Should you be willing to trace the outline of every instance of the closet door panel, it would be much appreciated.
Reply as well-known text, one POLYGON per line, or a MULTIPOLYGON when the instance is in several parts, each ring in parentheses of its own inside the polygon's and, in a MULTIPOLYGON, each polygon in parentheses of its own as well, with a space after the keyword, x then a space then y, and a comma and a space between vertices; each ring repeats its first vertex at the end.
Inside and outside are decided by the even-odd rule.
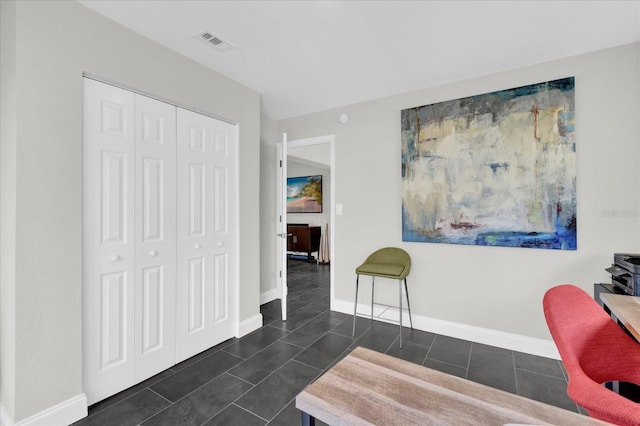
POLYGON ((164 334, 164 321, 167 309, 164 308, 164 272, 162 266, 149 267, 142 270, 142 309, 142 317, 140 343, 140 354, 143 356, 162 349, 167 341, 164 334))
POLYGON ((205 181, 206 175, 206 165, 201 163, 190 163, 188 166, 189 180, 188 184, 189 190, 188 214, 189 226, 189 237, 196 238, 205 236, 205 223, 206 211, 205 213, 206 196, 205 192, 207 186, 205 181))
POLYGON ((214 324, 226 321, 229 317, 229 301, 228 260, 228 256, 223 253, 214 255, 214 292, 213 296, 214 302, 213 320, 214 324))
POLYGON ((90 404, 106 397, 133 384, 134 362, 134 334, 132 325, 134 321, 134 225, 133 220, 134 198, 134 95, 129 92, 93 81, 84 79, 84 118, 83 135, 85 142, 83 156, 83 284, 84 334, 83 343, 85 356, 84 373, 84 388, 90 404))
POLYGON ((175 308, 176 270, 175 266, 176 248, 176 166, 175 107, 171 105, 140 95, 135 95, 136 140, 135 229, 135 307, 135 381, 139 382, 164 370, 175 363, 175 308))
POLYGON ((127 325, 127 311, 122 309, 122 306, 126 306, 128 283, 126 271, 119 271, 114 273, 109 273, 102 275, 100 302, 101 303, 100 312, 101 328, 100 333, 101 343, 100 366, 103 370, 111 368, 127 362, 127 340, 128 334, 126 329, 127 325))
POLYGON ((210 338, 207 318, 212 309, 210 294, 211 289, 207 282, 212 278, 211 246, 209 237, 212 227, 212 214, 213 206, 211 164, 212 158, 212 135, 203 116, 178 108, 177 113, 177 171, 178 222, 178 245, 177 268, 178 272, 176 334, 176 357, 177 363, 210 347, 210 338))
POLYGON ((177 345, 176 349, 177 361, 183 360, 235 335, 235 293, 236 285, 229 280, 236 276, 230 272, 229 249, 235 249, 235 242, 230 244, 218 236, 228 235, 230 225, 235 223, 229 218, 237 212, 230 210, 229 192, 236 192, 228 167, 220 157, 229 157, 233 141, 219 131, 221 125, 229 130, 231 137, 235 137, 236 127, 212 118, 178 108, 177 112, 178 142, 178 227, 178 250, 177 265, 178 273, 176 335, 177 345))
POLYGON ((188 317, 188 327, 187 334, 194 335, 205 330, 205 269, 206 259, 202 257, 189 259, 188 295, 188 311, 180 313, 188 317))
POLYGON ((212 318, 214 340, 221 341, 231 337, 235 331, 234 326, 237 321, 237 290, 238 286, 237 265, 237 242, 238 238, 237 223, 237 126, 218 120, 214 120, 213 127, 213 169, 214 181, 213 185, 214 209, 214 217, 212 241, 213 249, 214 273, 213 286, 214 286, 212 318))

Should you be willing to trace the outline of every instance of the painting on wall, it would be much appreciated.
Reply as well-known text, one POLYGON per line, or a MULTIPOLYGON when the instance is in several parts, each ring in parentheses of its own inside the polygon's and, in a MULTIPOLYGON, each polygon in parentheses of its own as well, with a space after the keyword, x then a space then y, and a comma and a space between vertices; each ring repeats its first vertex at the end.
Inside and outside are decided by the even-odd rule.
POLYGON ((322 175, 312 175, 314 176, 292 177, 287 177, 287 213, 322 213, 322 175))
POLYGON ((401 111, 402 177, 402 213, 403 241, 570 250, 577 249, 576 187, 575 96, 574 77, 562 79, 406 109, 401 111))

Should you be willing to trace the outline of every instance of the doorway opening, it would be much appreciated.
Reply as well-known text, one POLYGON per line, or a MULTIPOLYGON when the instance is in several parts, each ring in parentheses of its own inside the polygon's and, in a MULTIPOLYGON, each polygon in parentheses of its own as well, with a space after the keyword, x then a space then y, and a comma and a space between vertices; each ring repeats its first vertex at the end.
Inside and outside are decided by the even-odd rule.
MULTIPOLYGON (((315 283, 319 286, 324 282, 323 302, 329 310, 333 304, 334 286, 334 222, 335 175, 334 158, 334 135, 297 140, 287 141, 284 134, 283 148, 280 153, 284 166, 280 168, 284 174, 280 181, 284 189, 278 193, 281 217, 280 268, 281 301, 282 319, 287 320, 287 306, 300 307, 303 300, 296 300, 298 295, 306 289, 300 286, 302 282, 315 283), (292 278, 291 284, 299 287, 287 298, 289 288, 287 276, 292 278), (292 303, 287 303, 288 298, 292 303)), ((322 290, 318 288, 318 295, 323 294, 322 290)))

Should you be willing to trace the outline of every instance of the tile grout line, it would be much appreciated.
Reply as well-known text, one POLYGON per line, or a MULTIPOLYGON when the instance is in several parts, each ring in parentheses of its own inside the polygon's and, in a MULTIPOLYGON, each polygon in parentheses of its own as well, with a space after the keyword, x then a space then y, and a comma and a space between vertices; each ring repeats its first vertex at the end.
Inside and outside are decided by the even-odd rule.
MULTIPOLYGON (((291 358, 281 366, 275 370, 241 395, 237 398, 231 403, 268 422, 272 421, 276 417, 279 412, 276 414, 269 420, 264 419, 263 417, 242 406, 237 403, 240 399, 250 392, 256 388, 270 377, 280 370, 286 365, 293 361, 297 362, 307 367, 310 367, 316 370, 320 370, 320 373, 316 375, 312 381, 316 380, 324 371, 317 368, 318 367, 313 367, 291 358)), ((284 408, 286 408, 287 403, 284 408)))
POLYGON ((150 387, 146 387, 148 388, 144 388, 149 390, 163 399, 168 402, 169 402, 170 406, 169 404, 170 407, 174 402, 170 401, 170 400, 157 392, 151 388, 150 387))
MULTIPOLYGON (((158 379, 152 382, 148 385, 140 388, 134 392, 130 395, 111 403, 105 407, 103 407, 96 411, 92 413, 88 414, 86 418, 92 417, 120 403, 121 402, 126 400, 137 394, 145 389, 149 388, 154 385, 172 376, 176 373, 173 371, 169 376, 158 379)), ((146 381, 150 380, 158 375, 162 374, 164 372, 161 372, 141 382, 126 389, 119 393, 106 398, 91 405, 92 406, 111 398, 118 396, 120 394, 130 390, 135 387, 140 385, 146 381)), ((168 369, 164 371, 172 370, 168 369)))
POLYGON ((466 370, 465 379, 467 379, 469 375, 470 368, 470 364, 473 348, 473 342, 470 347, 468 357, 466 370))
MULTIPOLYGON (((304 347, 301 346, 294 343, 291 343, 284 340, 281 339, 283 339, 289 336, 293 333, 293 332, 286 336, 280 339, 280 340, 284 342, 285 343, 290 344, 294 346, 302 348, 304 350, 311 346, 323 337, 333 329, 329 329, 323 334, 315 340, 311 342, 308 346, 304 347)), ((320 320, 318 320, 328 324, 330 325, 332 324, 326 321, 320 320)), ((318 319, 316 317, 314 320, 318 319)), ((295 330, 298 331, 299 329, 295 330)), ((310 323, 305 324, 306 325, 310 323)), ((324 313, 323 311, 322 314, 324 313)), ((304 326, 300 327, 301 328, 304 326)))
POLYGON ((425 357, 420 365, 424 365, 424 364, 428 358, 428 356, 430 352, 432 347, 435 340, 435 336, 436 336, 434 333, 434 338, 433 338, 428 346, 426 355, 425 356, 425 357))
POLYGON ((242 407, 236 404, 235 405, 235 401, 228 405, 230 406, 232 405, 237 407, 242 410, 257 417, 262 420, 263 420, 267 423, 269 423, 269 420, 266 419, 253 412, 242 407))
POLYGON ((244 357, 230 352, 225 349, 221 349, 221 351, 226 353, 227 354, 240 358, 244 361, 241 362, 243 362, 249 359, 244 357))
POLYGON ((242 378, 231 373, 230 372, 231 368, 230 370, 227 370, 226 374, 230 375, 232 377, 242 381, 252 386, 252 387, 256 386, 254 384, 242 378))
POLYGON ((216 380, 225 374, 236 377, 228 373, 229 370, 236 367, 239 363, 228 369, 223 371, 219 374, 213 377, 209 380, 178 399, 174 402, 172 402, 155 391, 151 389, 152 391, 170 402, 170 405, 164 409, 155 414, 157 414, 176 404, 190 396, 212 382, 216 380))
POLYGON ((566 384, 566 379, 563 377, 556 376, 549 374, 537 371, 531 370, 531 369, 515 367, 515 371, 519 370, 528 372, 533 374, 537 374, 548 378, 551 378, 564 381, 566 384))
POLYGON ((169 400, 152 389, 148 388, 146 388, 163 399, 169 403, 170 404, 165 407, 164 407, 160 410, 155 412, 138 423, 136 424, 141 425, 145 422, 171 408, 175 403, 169 400))
POLYGON ((520 392, 518 384, 517 370, 516 366, 515 355, 512 350, 512 361, 514 372, 515 383, 516 395, 520 395, 520 392))
MULTIPOLYGON (((430 344, 426 354, 423 360, 421 365, 425 366, 424 365, 428 358, 429 360, 429 355, 437 338, 438 335, 436 334, 430 344)), ((466 374, 465 375, 466 377, 466 374)))

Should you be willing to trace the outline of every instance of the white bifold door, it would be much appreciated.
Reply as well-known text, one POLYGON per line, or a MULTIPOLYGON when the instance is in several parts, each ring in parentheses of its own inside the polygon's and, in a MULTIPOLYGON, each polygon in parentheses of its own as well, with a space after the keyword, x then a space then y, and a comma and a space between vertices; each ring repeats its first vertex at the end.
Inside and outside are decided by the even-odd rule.
POLYGON ((110 396, 234 335, 237 318, 237 291, 236 126, 90 79, 84 79, 83 255, 84 385, 89 405, 110 396))
POLYGON ((236 254, 237 249, 236 222, 236 186, 235 126, 183 109, 178 109, 178 187, 177 202, 180 207, 178 211, 178 275, 181 286, 177 296, 177 312, 176 352, 179 359, 186 359, 210 347, 212 342, 220 342, 234 336, 234 308, 237 303, 235 289, 229 284, 237 282, 236 254))

